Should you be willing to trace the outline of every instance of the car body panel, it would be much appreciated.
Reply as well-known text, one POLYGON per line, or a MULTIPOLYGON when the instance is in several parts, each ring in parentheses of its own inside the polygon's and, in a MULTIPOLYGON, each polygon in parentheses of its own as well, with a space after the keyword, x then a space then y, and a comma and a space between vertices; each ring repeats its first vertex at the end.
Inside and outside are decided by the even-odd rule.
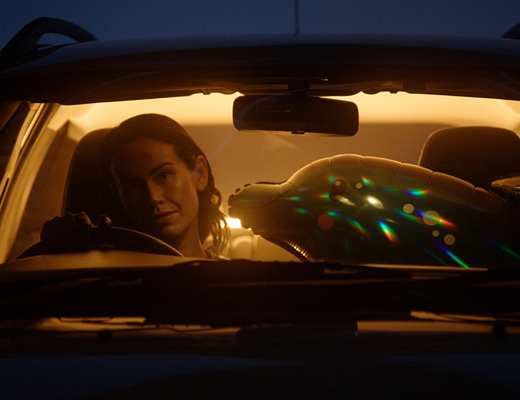
POLYGON ((468 94, 476 91, 480 95, 508 98, 517 98, 513 91, 504 89, 503 85, 513 85, 520 62, 520 43, 510 39, 454 39, 354 36, 295 37, 287 36, 270 40, 255 38, 240 38, 177 40, 150 40, 127 42, 90 42, 64 46, 32 62, 25 62, 21 66, 4 69, 0 83, 2 100, 29 99, 33 101, 59 102, 65 104, 186 95, 190 93, 213 92, 271 93, 290 84, 309 83, 316 93, 354 93, 363 90, 372 92, 402 90, 414 93, 468 94), (461 71, 466 70, 469 65, 472 73, 461 82, 461 71), (202 81, 196 77, 202 74, 206 77, 202 81), (429 86, 425 77, 433 81, 429 86), (444 86, 439 84, 434 81, 444 81, 444 86))

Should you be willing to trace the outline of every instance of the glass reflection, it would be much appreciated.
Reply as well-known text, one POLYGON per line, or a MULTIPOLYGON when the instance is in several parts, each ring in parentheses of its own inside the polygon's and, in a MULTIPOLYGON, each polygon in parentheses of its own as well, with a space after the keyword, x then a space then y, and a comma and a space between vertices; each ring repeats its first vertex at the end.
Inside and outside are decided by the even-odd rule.
POLYGON ((458 257, 450 251, 437 242, 434 243, 446 254, 451 258, 459 265, 467 269, 471 268, 470 267, 458 257))
POLYGON ((378 223, 381 229, 384 233, 387 238, 393 243, 395 244, 398 243, 398 240, 396 235, 394 231, 389 225, 382 221, 378 221, 378 223))

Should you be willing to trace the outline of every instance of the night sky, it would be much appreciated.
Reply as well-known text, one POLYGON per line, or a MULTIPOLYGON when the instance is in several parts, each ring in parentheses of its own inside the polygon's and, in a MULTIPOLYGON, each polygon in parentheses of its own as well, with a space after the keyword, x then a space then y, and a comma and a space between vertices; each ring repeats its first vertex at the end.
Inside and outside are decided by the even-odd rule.
MULTIPOLYGON (((44 16, 65 19, 80 25, 91 32, 100 40, 145 37, 206 35, 225 34, 292 34, 295 29, 295 0, 222 0, 218 1, 198 0, 143 1, 71 0, 3 0, 0 12, 0 48, 24 25, 35 18, 44 16)), ((441 1, 423 0, 299 0, 300 33, 393 33, 479 36, 497 37, 520 22, 520 0, 479 1, 473 0, 445 0, 441 1)))

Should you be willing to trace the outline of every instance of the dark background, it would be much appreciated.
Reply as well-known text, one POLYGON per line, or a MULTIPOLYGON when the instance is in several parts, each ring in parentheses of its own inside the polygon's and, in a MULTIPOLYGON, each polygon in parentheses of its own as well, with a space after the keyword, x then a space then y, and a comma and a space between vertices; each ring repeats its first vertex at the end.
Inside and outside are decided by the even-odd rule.
POLYGON ((118 1, 96 0, 3 0, 0 7, 0 48, 24 25, 35 18, 44 16, 65 19, 80 25, 102 40, 145 37, 208 35, 221 34, 292 34, 295 30, 295 3, 299 4, 300 33, 392 33, 479 36, 497 37, 514 25, 520 22, 520 0, 483 1, 467 0, 246 0, 180 0, 144 1, 128 0, 118 1))

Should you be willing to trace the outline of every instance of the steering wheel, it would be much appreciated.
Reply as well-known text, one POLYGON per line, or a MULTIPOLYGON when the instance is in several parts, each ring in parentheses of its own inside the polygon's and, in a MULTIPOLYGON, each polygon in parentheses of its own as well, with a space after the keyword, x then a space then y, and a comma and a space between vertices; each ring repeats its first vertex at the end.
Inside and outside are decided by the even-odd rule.
POLYGON ((148 253, 179 256, 183 256, 179 251, 166 243, 150 235, 137 231, 129 229, 116 227, 92 227, 87 229, 86 243, 83 243, 81 249, 73 248, 66 248, 66 246, 51 245, 41 241, 35 244, 23 252, 18 259, 39 255, 48 254, 67 253, 79 251, 100 250, 118 250, 135 251, 148 253))

